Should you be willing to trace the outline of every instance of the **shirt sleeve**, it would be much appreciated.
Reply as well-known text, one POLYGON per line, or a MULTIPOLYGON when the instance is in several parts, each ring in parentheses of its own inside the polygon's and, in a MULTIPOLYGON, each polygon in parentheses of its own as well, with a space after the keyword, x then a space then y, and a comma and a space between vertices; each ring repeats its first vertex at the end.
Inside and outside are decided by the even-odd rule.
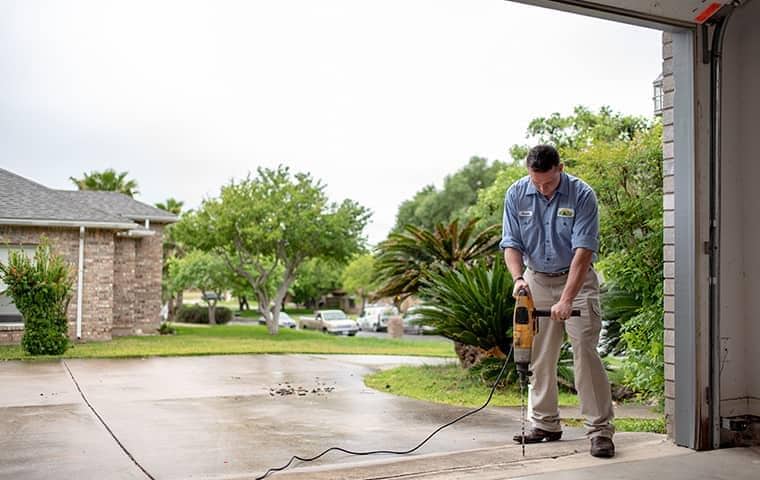
POLYGON ((578 248, 584 248, 598 253, 599 245, 599 221, 597 201, 594 192, 589 188, 582 193, 579 197, 576 209, 576 218, 573 225, 571 242, 573 251, 578 248))
POLYGON ((525 251, 520 230, 517 205, 515 192, 513 186, 507 190, 505 197, 502 230, 502 238, 500 244, 501 249, 514 248, 521 252, 525 251))

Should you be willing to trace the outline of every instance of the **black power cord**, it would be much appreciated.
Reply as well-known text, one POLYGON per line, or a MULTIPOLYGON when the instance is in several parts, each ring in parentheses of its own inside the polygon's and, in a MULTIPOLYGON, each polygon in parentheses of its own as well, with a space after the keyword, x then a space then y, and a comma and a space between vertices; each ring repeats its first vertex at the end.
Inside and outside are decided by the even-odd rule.
POLYGON ((506 369, 513 351, 513 346, 511 346, 503 365, 496 379, 487 399, 483 405, 476 409, 465 413, 451 421, 439 427, 413 448, 404 451, 384 450, 362 451, 354 451, 338 447, 331 447, 312 457, 308 457, 292 456, 288 462, 283 466, 269 469, 262 475, 255 478, 255 480, 263 480, 271 474, 277 472, 285 470, 296 460, 303 462, 308 462, 315 461, 331 451, 339 451, 350 455, 363 456, 378 454, 383 454, 406 455, 414 452, 421 447, 440 431, 484 409, 490 402, 501 379, 506 369))

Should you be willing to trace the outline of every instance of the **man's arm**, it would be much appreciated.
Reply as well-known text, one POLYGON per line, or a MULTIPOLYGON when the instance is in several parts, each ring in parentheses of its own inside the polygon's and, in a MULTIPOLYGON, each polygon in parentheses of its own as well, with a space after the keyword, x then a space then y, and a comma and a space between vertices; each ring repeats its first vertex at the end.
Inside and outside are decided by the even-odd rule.
POLYGON ((521 287, 529 290, 527 282, 522 278, 524 273, 523 258, 523 253, 515 248, 509 247, 504 249, 504 259, 507 267, 513 279, 517 279, 514 282, 513 297, 521 287))
POLYGON ((573 301, 582 287, 593 259, 593 251, 581 247, 575 249, 568 276, 566 283, 559 301, 551 307, 551 318, 555 320, 565 320, 570 317, 573 301))

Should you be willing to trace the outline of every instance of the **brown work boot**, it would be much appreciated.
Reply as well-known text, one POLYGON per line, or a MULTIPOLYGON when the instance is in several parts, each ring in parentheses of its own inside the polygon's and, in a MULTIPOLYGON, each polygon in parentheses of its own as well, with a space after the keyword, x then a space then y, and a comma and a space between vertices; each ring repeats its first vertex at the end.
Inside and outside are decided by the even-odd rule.
MULTIPOLYGON (((561 431, 557 432, 551 432, 538 428, 534 428, 524 434, 524 443, 528 444, 533 443, 539 443, 544 441, 549 442, 560 440, 562 433, 561 431)), ((514 441, 519 444, 523 443, 521 434, 516 434, 513 438, 514 441)))
POLYGON ((614 444, 611 438, 599 436, 591 437, 591 443, 590 454, 595 457, 602 458, 612 458, 615 454, 615 449, 614 444))

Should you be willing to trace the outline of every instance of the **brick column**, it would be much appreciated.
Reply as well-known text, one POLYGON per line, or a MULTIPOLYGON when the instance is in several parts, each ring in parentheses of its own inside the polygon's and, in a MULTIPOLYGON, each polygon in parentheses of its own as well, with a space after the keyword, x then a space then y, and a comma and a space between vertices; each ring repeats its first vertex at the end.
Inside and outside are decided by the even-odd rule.
POLYGON ((675 315, 675 237, 674 182, 674 99, 673 54, 672 35, 666 32, 662 36, 663 76, 663 190, 664 260, 664 365, 665 391, 665 414, 668 437, 672 439, 674 431, 675 391, 675 315))

